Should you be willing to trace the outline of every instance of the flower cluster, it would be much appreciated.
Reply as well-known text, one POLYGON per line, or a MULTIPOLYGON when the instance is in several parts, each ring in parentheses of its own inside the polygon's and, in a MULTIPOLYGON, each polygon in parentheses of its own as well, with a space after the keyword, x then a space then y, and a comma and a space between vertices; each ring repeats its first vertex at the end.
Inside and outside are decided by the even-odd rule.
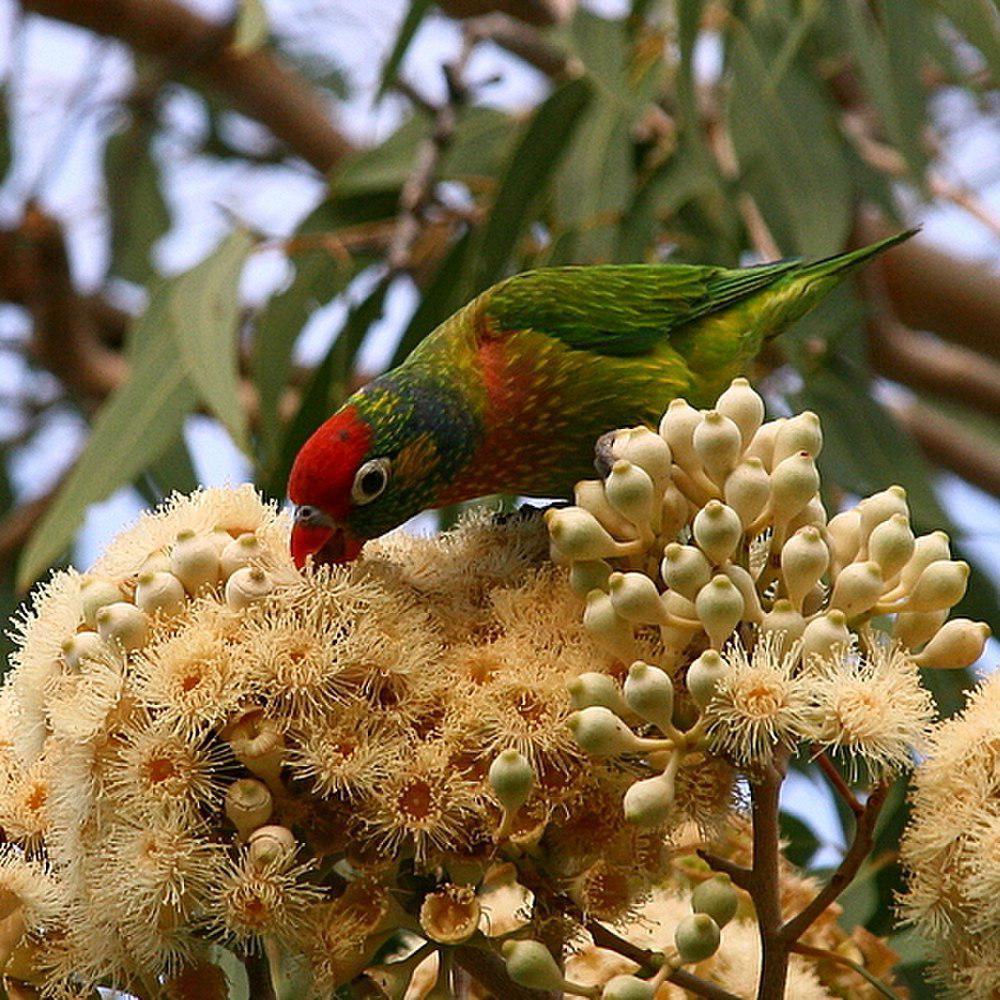
POLYGON ((997 790, 1000 785, 1000 735, 996 721, 1000 718, 1000 675, 994 674, 979 685, 963 713, 940 724, 932 735, 928 754, 913 774, 912 815, 902 843, 901 859, 908 874, 907 889, 901 900, 901 914, 935 945, 937 975, 951 996, 982 1000, 997 996, 1000 988, 1000 812, 997 790))
POLYGON ((985 625, 947 616, 965 592, 969 567, 950 558, 948 539, 941 531, 915 538, 903 488, 894 485, 827 520, 816 462, 822 446, 821 424, 813 412, 765 422, 763 401, 744 379, 736 379, 709 411, 697 411, 682 399, 673 400, 656 433, 642 426, 611 433, 598 444, 598 461, 606 476, 577 484, 575 506, 547 511, 553 559, 568 566, 573 587, 587 600, 583 618, 588 632, 628 670, 622 686, 592 674, 577 678, 572 688, 577 711, 569 722, 581 747, 594 758, 641 758, 646 772, 623 797, 627 818, 644 828, 669 823, 682 796, 677 773, 693 755, 708 753, 752 775, 781 748, 814 747, 841 754, 852 768, 878 778, 908 766, 932 719, 933 702, 920 681, 918 667, 961 668, 980 657, 989 631, 985 625))

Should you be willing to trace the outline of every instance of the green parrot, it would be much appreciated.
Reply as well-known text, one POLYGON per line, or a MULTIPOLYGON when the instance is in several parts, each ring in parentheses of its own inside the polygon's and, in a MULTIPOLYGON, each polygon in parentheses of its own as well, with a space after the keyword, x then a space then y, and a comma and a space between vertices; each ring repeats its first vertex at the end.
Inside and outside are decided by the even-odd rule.
POLYGON ((611 429, 644 423, 654 428, 671 399, 684 395, 694 406, 707 407, 760 350, 761 345, 808 311, 856 267, 912 235, 912 230, 855 251, 811 263, 793 259, 741 269, 681 264, 572 266, 524 272, 494 285, 439 326, 398 367, 364 385, 305 442, 292 467, 287 494, 296 507, 291 544, 296 564, 342 562, 355 558, 364 541, 392 529, 420 511, 492 493, 553 497, 568 495, 576 481, 589 475, 596 440, 611 429))

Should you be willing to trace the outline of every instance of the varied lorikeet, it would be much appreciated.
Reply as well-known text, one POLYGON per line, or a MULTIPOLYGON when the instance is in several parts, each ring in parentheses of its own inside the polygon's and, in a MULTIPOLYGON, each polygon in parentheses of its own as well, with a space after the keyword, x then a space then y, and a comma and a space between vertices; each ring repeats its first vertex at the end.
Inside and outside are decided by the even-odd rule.
POLYGON ((758 352, 762 344, 809 310, 853 269, 912 234, 902 233, 870 246, 809 264, 795 259, 740 269, 693 265, 604 265, 542 269, 515 275, 484 292, 429 334, 400 366, 366 384, 316 430, 298 453, 287 491, 296 508, 291 551, 298 566, 311 556, 319 563, 350 561, 365 541, 398 526, 415 513, 491 493, 560 497, 589 472, 596 438, 611 429, 644 423, 654 427, 671 399, 684 395, 695 407, 709 404, 758 352))

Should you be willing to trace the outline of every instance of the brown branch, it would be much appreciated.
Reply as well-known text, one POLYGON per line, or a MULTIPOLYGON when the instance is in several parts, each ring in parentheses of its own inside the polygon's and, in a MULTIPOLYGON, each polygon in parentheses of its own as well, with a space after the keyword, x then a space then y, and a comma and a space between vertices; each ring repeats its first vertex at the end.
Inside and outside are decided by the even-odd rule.
POLYGON ((513 1000, 538 1000, 541 995, 537 990, 527 989, 516 984, 507 976, 505 964, 497 955, 484 949, 467 945, 461 945, 450 949, 456 964, 482 985, 492 996, 513 1000))
POLYGON ((532 27, 502 13, 492 13, 476 19, 467 26, 477 40, 491 41, 553 79, 559 80, 577 78, 585 72, 585 67, 579 58, 549 40, 532 27))
POLYGON ((714 870, 727 875, 735 885, 747 891, 751 889, 751 870, 699 848, 696 853, 704 861, 714 870))
POLYGON ((0 520, 0 566, 9 568, 15 555, 22 547, 53 501, 62 481, 57 486, 41 496, 20 505, 12 510, 0 520))
POLYGON ((826 753, 819 749, 814 747, 814 759, 837 793, 852 811, 856 818, 864 812, 864 806, 857 798, 826 753))
POLYGON ((503 13, 533 25, 544 26, 562 23, 570 19, 576 8, 576 0, 441 0, 439 5, 448 16, 458 19, 477 17, 495 12, 503 13))
POLYGON ((118 38, 139 53, 165 60, 167 70, 175 76, 191 70, 235 107, 260 122, 292 150, 322 173, 330 170, 352 149, 349 141, 330 120, 330 109, 320 93, 299 77, 272 52, 262 48, 246 52, 236 51, 229 43, 233 26, 214 24, 174 0, 23 0, 24 9, 78 25, 101 35, 118 38))
POLYGON ((786 948, 798 940, 809 927, 839 896, 853 880, 873 846, 877 821, 889 789, 888 784, 880 784, 872 791, 857 822, 854 837, 840 864, 831 877, 810 903, 805 906, 799 914, 785 922, 778 930, 778 938, 786 948))

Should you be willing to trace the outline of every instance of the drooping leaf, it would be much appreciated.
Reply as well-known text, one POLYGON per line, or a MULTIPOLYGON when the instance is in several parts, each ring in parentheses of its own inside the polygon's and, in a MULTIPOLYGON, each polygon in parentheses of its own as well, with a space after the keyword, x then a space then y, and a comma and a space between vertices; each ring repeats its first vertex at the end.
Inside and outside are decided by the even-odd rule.
POLYGON ((431 7, 431 0, 409 0, 407 11, 401 25, 392 49, 383 66, 375 99, 380 100, 394 84, 400 67, 414 37, 431 7))
POLYGON ((238 0, 238 9, 233 39, 231 46, 234 51, 242 55, 248 54, 260 48, 266 43, 268 35, 268 23, 267 12, 262 0, 238 0))

